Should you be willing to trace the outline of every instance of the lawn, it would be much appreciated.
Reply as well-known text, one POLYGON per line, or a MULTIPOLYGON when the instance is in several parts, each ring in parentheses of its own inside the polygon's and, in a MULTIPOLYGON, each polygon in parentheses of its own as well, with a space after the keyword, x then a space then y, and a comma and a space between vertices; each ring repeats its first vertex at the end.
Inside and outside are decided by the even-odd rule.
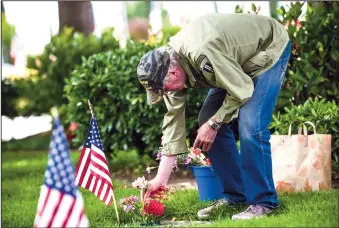
MULTIPOLYGON (((47 162, 47 152, 33 152, 20 151, 16 152, 2 152, 2 218, 1 227, 32 227, 36 210, 39 194, 39 188, 43 181, 43 177, 47 162)), ((276 213, 265 218, 248 221, 233 221, 230 219, 233 213, 239 212, 246 207, 226 208, 220 209, 214 212, 210 222, 213 223, 209 226, 232 227, 274 227, 338 227, 338 190, 326 191, 328 192, 281 194, 279 196, 281 205, 276 213)), ((197 220, 196 213, 199 209, 207 205, 209 202, 200 202, 198 196, 198 192, 194 190, 177 191, 177 194, 168 201, 165 213, 166 219, 170 220, 174 217, 178 220, 197 220)), ((108 208, 92 194, 86 190, 81 189, 85 201, 86 213, 89 219, 91 227, 115 227, 117 226, 113 207, 108 208)), ((116 179, 112 176, 117 202, 121 198, 133 194, 138 195, 138 191, 130 188, 130 183, 116 179)), ((132 220, 130 216, 119 209, 122 226, 135 226, 139 224, 132 224, 132 220)), ((79 152, 72 152, 73 161, 76 162, 79 156, 79 152)))

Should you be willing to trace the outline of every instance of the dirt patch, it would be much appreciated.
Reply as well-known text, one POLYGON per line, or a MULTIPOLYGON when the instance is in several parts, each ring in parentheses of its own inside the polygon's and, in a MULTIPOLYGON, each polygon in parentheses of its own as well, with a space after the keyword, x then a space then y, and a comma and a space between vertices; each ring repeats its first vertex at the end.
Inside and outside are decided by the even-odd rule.
MULTIPOLYGON (((172 173, 168 185, 174 187, 178 189, 197 189, 197 184, 195 179, 191 171, 187 170, 182 170, 184 171, 179 171, 172 173)), ((127 186, 131 187, 132 182, 138 177, 134 175, 132 171, 128 171, 123 173, 119 173, 116 177, 112 177, 124 182, 127 186)), ((332 188, 337 189, 339 189, 339 173, 333 173, 332 176, 332 188)), ((147 180, 149 180, 153 179, 156 174, 156 172, 152 172, 149 174, 145 173, 147 174, 144 175, 147 180)))
MULTIPOLYGON (((169 186, 174 187, 178 189, 197 189, 197 185, 194 177, 191 172, 192 171, 186 170, 181 171, 173 172, 168 183, 169 186)), ((113 178, 117 179, 124 182, 126 185, 131 187, 132 182, 138 177, 130 170, 126 170, 123 172, 119 172, 115 173, 115 176, 113 173, 113 178)), ((150 180, 153 179, 156 174, 156 172, 152 172, 149 174, 145 173, 144 177, 145 176, 146 180, 150 180)))

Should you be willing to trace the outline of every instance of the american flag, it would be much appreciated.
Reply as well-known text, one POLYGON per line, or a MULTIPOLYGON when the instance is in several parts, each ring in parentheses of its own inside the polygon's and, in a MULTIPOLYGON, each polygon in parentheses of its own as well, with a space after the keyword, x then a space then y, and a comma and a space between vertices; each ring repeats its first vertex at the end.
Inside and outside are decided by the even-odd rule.
POLYGON ((93 114, 90 122, 90 126, 85 144, 84 144, 76 169, 76 180, 75 182, 77 185, 89 190, 101 200, 108 206, 110 206, 113 200, 113 187, 108 166, 105 155, 103 151, 103 146, 100 137, 97 123, 94 115, 93 114))
POLYGON ((34 223, 34 227, 89 227, 89 222, 84 211, 84 202, 81 194, 75 184, 74 167, 70 157, 70 154, 68 145, 62 124, 58 118, 55 118, 53 125, 52 140, 50 144, 49 156, 47 168, 44 177, 44 184, 42 185, 38 203, 37 212, 34 223))

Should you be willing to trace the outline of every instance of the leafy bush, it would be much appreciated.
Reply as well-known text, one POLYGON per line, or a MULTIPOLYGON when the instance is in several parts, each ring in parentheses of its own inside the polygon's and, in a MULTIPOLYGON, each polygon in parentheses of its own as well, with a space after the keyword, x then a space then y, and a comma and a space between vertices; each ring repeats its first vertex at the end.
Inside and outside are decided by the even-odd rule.
POLYGON ((6 97, 6 99, 1 99, 2 112, 1 114, 10 118, 17 116, 17 112, 15 106, 15 102, 18 97, 19 97, 19 93, 15 85, 10 82, 10 81, 6 79, 2 81, 1 86, 1 90, 2 96, 6 97))
POLYGON ((305 21, 299 21, 302 14, 301 8, 305 3, 296 2, 291 4, 288 12, 282 5, 277 12, 283 18, 280 22, 286 26, 293 45, 293 48, 286 75, 286 79, 283 85, 278 102, 278 109, 282 110, 283 107, 291 103, 296 104, 302 104, 310 97, 326 98, 328 100, 339 100, 339 45, 338 34, 339 2, 307 2, 307 13, 305 17, 305 21))
POLYGON ((87 57, 93 55, 93 54, 115 49, 119 47, 119 43, 113 36, 113 29, 111 28, 103 32, 99 38, 93 34, 86 38, 83 34, 76 32, 70 28, 64 28, 61 33, 53 37, 52 38, 50 43, 46 45, 43 53, 37 56, 28 56, 27 63, 27 67, 33 69, 37 72, 36 75, 31 75, 28 80, 22 81, 22 83, 27 83, 27 85, 22 87, 27 88, 20 91, 20 95, 25 98, 28 102, 25 107, 19 110, 19 115, 27 116, 34 115, 40 115, 45 113, 49 113, 51 107, 56 105, 60 106, 67 101, 63 97, 64 80, 69 77, 76 65, 81 63, 83 57, 87 57))
MULTIPOLYGON (((270 126, 271 129, 274 129, 275 134, 287 134, 288 132, 289 125, 294 122, 301 123, 301 122, 310 121, 316 125, 316 129, 317 133, 324 134, 332 134, 332 152, 334 164, 333 163, 335 169, 339 170, 339 118, 338 120, 339 112, 339 108, 335 101, 327 101, 324 99, 320 99, 316 98, 307 100, 304 104, 300 105, 292 105, 292 108, 285 107, 285 112, 283 113, 279 112, 273 115, 273 120, 270 126)), ((292 129, 296 132, 298 124, 294 124, 292 129)), ((309 130, 313 131, 313 129, 309 127, 308 131, 309 130)))
MULTIPOLYGON (((164 103, 153 106, 146 105, 146 95, 144 87, 138 82, 136 70, 142 55, 158 46, 140 42, 128 41, 126 47, 105 53, 94 55, 83 61, 82 65, 77 67, 72 74, 71 78, 66 80, 65 93, 68 99, 68 105, 64 108, 67 113, 67 119, 79 123, 78 136, 74 141, 80 145, 84 142, 90 118, 89 109, 87 105, 87 99, 90 99, 98 122, 104 146, 106 152, 124 150, 137 149, 140 154, 147 153, 151 155, 156 152, 160 144, 162 122, 166 109, 164 103)), ((188 103, 186 110, 188 129, 193 129, 197 124, 197 117, 204 98, 207 92, 190 90, 187 97, 188 103)), ((188 137, 193 134, 189 130, 188 137)))

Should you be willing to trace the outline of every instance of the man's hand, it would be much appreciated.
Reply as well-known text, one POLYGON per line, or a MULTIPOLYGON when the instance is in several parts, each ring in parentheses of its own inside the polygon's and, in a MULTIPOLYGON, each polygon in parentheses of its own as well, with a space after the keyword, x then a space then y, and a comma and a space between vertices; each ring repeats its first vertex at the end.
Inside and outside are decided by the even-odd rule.
POLYGON ((143 201, 144 201, 149 197, 150 193, 157 190, 161 185, 162 185, 166 186, 165 185, 160 179, 154 178, 153 180, 149 181, 148 180, 147 188, 146 192, 144 194, 143 201))
POLYGON ((199 148, 203 151, 209 151, 213 142, 214 142, 217 132, 217 130, 213 129, 207 122, 201 126, 198 130, 198 134, 194 143, 193 147, 194 149, 199 148))

